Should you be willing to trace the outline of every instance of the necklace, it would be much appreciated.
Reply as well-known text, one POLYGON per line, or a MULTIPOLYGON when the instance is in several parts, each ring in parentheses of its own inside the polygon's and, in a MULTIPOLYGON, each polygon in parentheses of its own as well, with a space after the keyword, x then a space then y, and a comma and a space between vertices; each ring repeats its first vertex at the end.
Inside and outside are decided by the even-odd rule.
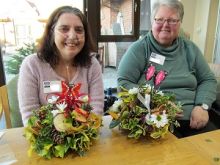
POLYGON ((57 66, 55 69, 56 73, 61 77, 65 79, 66 82, 70 83, 76 72, 76 67, 73 67, 69 65, 65 65, 64 67, 64 65, 60 65, 61 66, 57 66))

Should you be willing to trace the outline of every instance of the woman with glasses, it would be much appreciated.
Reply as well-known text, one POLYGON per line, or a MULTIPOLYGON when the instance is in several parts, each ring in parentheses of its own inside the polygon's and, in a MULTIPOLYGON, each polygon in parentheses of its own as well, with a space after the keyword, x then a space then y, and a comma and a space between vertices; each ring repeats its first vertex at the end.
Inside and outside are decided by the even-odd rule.
POLYGON ((37 53, 29 56, 24 59, 20 69, 18 85, 18 95, 20 110, 22 116, 23 124, 26 125, 29 118, 32 114, 33 110, 37 110, 43 105, 48 104, 47 100, 47 96, 52 93, 60 92, 62 89, 61 81, 64 81, 68 84, 74 85, 75 84, 81 83, 80 93, 88 94, 91 100, 90 103, 94 112, 101 115, 103 113, 104 103, 104 93, 101 67, 98 61, 92 53, 93 49, 92 40, 90 34, 86 17, 83 14, 79 9, 69 6, 63 6, 54 11, 49 18, 42 38, 39 44, 37 53))
POLYGON ((154 86, 154 78, 146 82, 145 74, 149 67, 153 66, 156 69, 155 74, 160 71, 164 71, 165 75, 165 79, 160 84, 159 89, 166 93, 167 92, 175 94, 176 100, 182 104, 183 113, 177 115, 180 125, 175 131, 174 134, 180 137, 188 136, 215 129, 214 125, 209 122, 209 116, 208 111, 216 97, 216 80, 201 52, 197 46, 191 41, 178 35, 180 30, 184 14, 184 8, 181 2, 177 0, 160 0, 153 3, 152 14, 152 30, 144 37, 132 44, 125 54, 120 62, 118 70, 118 87, 122 86, 128 89, 130 89, 144 83, 148 83, 154 86))

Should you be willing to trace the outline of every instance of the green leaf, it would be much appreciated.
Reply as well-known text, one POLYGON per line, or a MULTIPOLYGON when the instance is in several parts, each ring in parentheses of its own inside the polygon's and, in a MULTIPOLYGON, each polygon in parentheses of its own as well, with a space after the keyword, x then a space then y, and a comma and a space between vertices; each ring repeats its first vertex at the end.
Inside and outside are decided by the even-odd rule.
POLYGON ((54 145, 52 144, 45 144, 44 147, 45 150, 48 151, 49 151, 49 149, 54 145))
POLYGON ((124 111, 121 116, 121 120, 128 117, 129 116, 129 112, 128 111, 124 111))
POLYGON ((120 124, 120 120, 112 120, 109 126, 110 130, 111 129, 119 125, 120 124))
POLYGON ((15 54, 9 57, 11 58, 5 62, 6 64, 6 72, 9 74, 18 74, 19 72, 20 66, 22 62, 25 57, 36 52, 36 48, 35 43, 31 43, 29 44, 25 44, 25 46, 18 49, 16 49, 16 54, 15 54))
POLYGON ((84 133, 81 134, 84 136, 83 141, 85 141, 89 142, 90 140, 88 136, 84 133))
POLYGON ((30 130, 29 132, 29 128, 25 128, 25 134, 24 135, 27 140, 33 142, 36 140, 34 135, 30 130))
POLYGON ((132 132, 131 131, 128 135, 129 138, 134 138, 135 134, 132 132))
POLYGON ((160 131, 158 132, 154 132, 150 134, 151 137, 155 139, 157 139, 161 137, 161 132, 160 131))
POLYGON ((134 136, 136 139, 140 137, 142 135, 143 131, 140 129, 139 129, 135 132, 135 136, 134 136))
POLYGON ((163 137, 168 133, 169 125, 168 124, 164 126, 161 131, 161 137, 163 137))
POLYGON ((60 157, 63 158, 65 154, 65 145, 58 145, 53 148, 55 148, 55 152, 54 153, 56 157, 60 157))
POLYGON ((43 149, 39 150, 38 154, 41 156, 46 158, 49 159, 51 158, 51 153, 50 149, 52 146, 52 144, 44 144, 43 147, 43 149))

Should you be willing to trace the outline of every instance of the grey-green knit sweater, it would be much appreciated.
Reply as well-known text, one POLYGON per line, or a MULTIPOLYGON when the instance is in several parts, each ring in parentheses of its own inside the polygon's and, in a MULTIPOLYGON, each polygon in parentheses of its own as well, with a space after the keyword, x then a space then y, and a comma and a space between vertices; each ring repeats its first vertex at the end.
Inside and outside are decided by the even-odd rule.
MULTIPOLYGON (((153 63, 157 71, 164 70, 168 72, 167 76, 160 86, 161 91, 174 93, 176 96, 176 100, 181 102, 183 105, 184 115, 183 120, 189 120, 191 112, 194 106, 198 104, 205 103, 210 106, 216 98, 216 86, 217 82, 213 74, 198 47, 192 42, 179 37, 175 40, 172 46, 165 48, 159 45, 153 37, 150 31, 145 37, 133 43, 124 55, 120 62, 118 70, 118 86, 122 86, 128 89, 143 83, 146 82, 144 72, 145 72, 149 63, 149 58, 152 52, 165 56, 165 61, 163 65, 153 63)), ((152 80, 148 83, 152 85, 153 81, 152 80)))

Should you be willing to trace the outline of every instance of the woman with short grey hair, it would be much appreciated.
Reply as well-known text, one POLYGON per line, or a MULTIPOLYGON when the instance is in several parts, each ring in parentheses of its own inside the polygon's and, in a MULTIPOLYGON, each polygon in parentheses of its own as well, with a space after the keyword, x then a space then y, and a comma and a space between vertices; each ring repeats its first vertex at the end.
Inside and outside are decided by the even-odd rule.
POLYGON ((184 14, 184 7, 182 3, 176 0, 157 0, 153 5, 151 15, 151 20, 153 23, 156 14, 158 10, 160 7, 161 6, 166 6, 170 8, 176 9, 178 14, 178 16, 181 22, 182 22, 184 14))
MULTIPOLYGON (((176 129, 174 133, 179 137, 184 137, 216 129, 209 121, 209 116, 208 111, 216 98, 216 80, 203 55, 197 46, 191 41, 185 38, 179 36, 179 33, 184 13, 184 8, 182 2, 175 0, 159 0, 153 5, 152 20, 152 29, 144 37, 132 44, 122 58, 118 68, 118 87, 122 86, 125 88, 130 89, 146 82, 145 76, 145 73, 150 66, 155 66, 156 72, 163 71, 167 73, 165 80, 161 83, 160 88, 163 92, 172 93, 176 96, 176 100, 182 104, 183 114, 179 114, 176 116, 180 124, 180 127, 176 129)), ((146 83, 152 85, 154 85, 154 80, 152 79, 146 83)))

